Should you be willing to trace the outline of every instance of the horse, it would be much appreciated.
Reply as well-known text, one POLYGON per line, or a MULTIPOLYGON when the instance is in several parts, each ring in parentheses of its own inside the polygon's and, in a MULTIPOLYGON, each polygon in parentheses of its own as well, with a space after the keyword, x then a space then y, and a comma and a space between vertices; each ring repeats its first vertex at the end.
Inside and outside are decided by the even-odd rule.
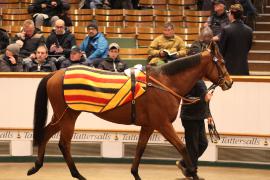
MULTIPOLYGON (((221 55, 218 50, 217 46, 212 42, 210 48, 198 54, 178 59, 159 66, 151 66, 146 68, 147 76, 147 90, 143 95, 136 99, 136 118, 134 122, 131 117, 132 110, 130 102, 114 109, 99 113, 92 113, 100 118, 115 123, 129 125, 134 124, 141 127, 135 155, 131 169, 131 173, 135 180, 141 180, 139 173, 139 167, 140 161, 150 137, 155 130, 162 134, 177 150, 182 156, 187 165, 187 169, 195 180, 199 179, 196 171, 192 166, 190 158, 184 145, 177 135, 172 123, 176 118, 181 100, 191 89, 199 79, 205 77, 217 86, 220 86, 222 90, 227 90, 231 88, 233 82, 228 73, 221 55)), ((68 108, 63 96, 63 79, 66 69, 53 72, 42 79, 39 84, 36 92, 34 116, 33 141, 33 145, 38 147, 38 154, 34 166, 28 170, 27 175, 31 175, 39 171, 43 164, 46 145, 51 137, 56 133, 60 131, 60 138, 58 146, 63 155, 72 176, 80 180, 87 179, 81 175, 75 165, 70 152, 71 141, 74 131, 75 122, 81 112, 68 108), (50 102, 53 110, 51 122, 46 125, 47 117, 47 108, 48 98, 50 102)))

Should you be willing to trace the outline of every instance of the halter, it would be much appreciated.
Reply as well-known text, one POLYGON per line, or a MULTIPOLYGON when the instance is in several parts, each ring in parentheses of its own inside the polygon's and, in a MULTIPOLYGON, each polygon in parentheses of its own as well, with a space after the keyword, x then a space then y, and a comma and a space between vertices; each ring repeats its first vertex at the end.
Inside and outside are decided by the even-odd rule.
MULTIPOLYGON (((214 45, 215 49, 214 50, 214 54, 211 50, 211 53, 213 57, 213 62, 215 63, 218 73, 218 81, 217 83, 213 83, 208 89, 208 91, 213 90, 215 90, 216 87, 221 85, 225 84, 225 82, 224 77, 225 77, 227 73, 222 71, 222 68, 221 68, 219 63, 218 62, 219 59, 215 56, 218 55, 220 57, 222 57, 222 55, 221 55, 219 50, 217 49, 215 43, 214 45)), ((211 49, 209 48, 213 43, 213 42, 212 40, 207 48, 207 49, 211 49)), ((225 60, 221 59, 222 62, 225 62, 223 61, 225 60)))

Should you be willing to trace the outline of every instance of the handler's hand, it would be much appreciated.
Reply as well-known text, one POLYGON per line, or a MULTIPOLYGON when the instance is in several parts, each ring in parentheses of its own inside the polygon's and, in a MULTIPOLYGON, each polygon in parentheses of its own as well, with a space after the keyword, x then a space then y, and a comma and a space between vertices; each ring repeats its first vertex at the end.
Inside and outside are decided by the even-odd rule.
POLYGON ((210 91, 211 92, 207 92, 205 96, 205 101, 208 102, 210 101, 213 95, 214 94, 210 91))
POLYGON ((213 120, 213 118, 212 117, 208 117, 207 120, 208 124, 212 124, 213 120))

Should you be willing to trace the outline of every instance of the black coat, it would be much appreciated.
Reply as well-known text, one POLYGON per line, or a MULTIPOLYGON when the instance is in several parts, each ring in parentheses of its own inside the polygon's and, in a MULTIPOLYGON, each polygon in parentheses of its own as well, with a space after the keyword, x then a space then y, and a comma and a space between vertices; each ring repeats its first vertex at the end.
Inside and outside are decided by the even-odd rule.
POLYGON ((9 44, 9 37, 7 31, 5 29, 1 29, 0 27, 0 53, 3 52, 4 52, 4 51, 9 44))
POLYGON ((54 0, 57 2, 57 6, 56 7, 52 7, 51 4, 51 0, 36 0, 33 4, 29 6, 28 11, 28 12, 32 14, 36 13, 40 13, 47 14, 50 18, 54 16, 58 16, 68 10, 69 10, 70 6, 69 4, 62 0, 54 0), (47 7, 45 8, 41 8, 41 4, 47 4, 47 7))
POLYGON ((249 75, 248 60, 248 53, 251 48, 252 44, 253 35, 252 33, 252 29, 246 25, 240 20, 237 20, 227 26, 222 30, 220 42, 221 48, 221 52, 224 58, 228 72, 233 75, 249 75))
POLYGON ((128 68, 127 64, 123 61, 118 58, 114 60, 110 58, 105 58, 98 66, 99 69, 101 69, 114 72, 122 72, 126 69, 128 68))
POLYGON ((51 34, 48 37, 46 42, 46 46, 47 46, 49 50, 50 48, 53 44, 57 44, 55 45, 60 46, 64 49, 63 53, 58 54, 58 53, 53 52, 49 52, 49 55, 59 55, 59 56, 63 55, 68 58, 70 53, 70 50, 72 46, 76 45, 76 40, 73 34, 67 29, 63 35, 57 35, 55 32, 55 30, 52 30, 51 34))
POLYGON ((35 61, 33 61, 29 62, 24 65, 24 71, 29 72, 52 72, 57 70, 55 63, 52 61, 47 59, 44 64, 39 64, 35 61))
POLYGON ((82 58, 78 61, 72 61, 69 59, 67 59, 62 62, 61 63, 60 68, 63 69, 61 68, 66 68, 73 65, 88 65, 88 63, 87 63, 85 58, 84 57, 80 57, 82 58))
POLYGON ((198 80, 195 85, 191 90, 186 96, 187 97, 199 97, 200 99, 200 101, 196 103, 192 104, 186 104, 188 105, 183 104, 181 108, 180 115, 180 117, 182 121, 189 120, 203 120, 206 118, 210 117, 211 115, 209 108, 209 104, 205 101, 205 96, 207 92, 207 88, 203 80, 198 80))
POLYGON ((0 55, 0 72, 22 72, 23 70, 22 62, 21 62, 20 58, 17 57, 19 56, 14 56, 14 59, 15 57, 17 63, 16 64, 12 64, 9 59, 4 53, 1 57, 0 55))

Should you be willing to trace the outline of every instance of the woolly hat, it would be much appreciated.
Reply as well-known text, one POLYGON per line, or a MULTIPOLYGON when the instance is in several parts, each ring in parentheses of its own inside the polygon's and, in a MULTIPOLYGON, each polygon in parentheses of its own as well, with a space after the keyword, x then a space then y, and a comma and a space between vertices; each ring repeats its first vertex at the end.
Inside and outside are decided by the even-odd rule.
POLYGON ((13 53, 13 55, 19 55, 20 48, 18 44, 14 43, 15 44, 11 44, 7 46, 6 50, 7 50, 13 53))
POLYGON ((97 30, 98 30, 98 26, 96 21, 91 21, 89 25, 87 26, 88 30, 89 28, 93 28, 97 30))

